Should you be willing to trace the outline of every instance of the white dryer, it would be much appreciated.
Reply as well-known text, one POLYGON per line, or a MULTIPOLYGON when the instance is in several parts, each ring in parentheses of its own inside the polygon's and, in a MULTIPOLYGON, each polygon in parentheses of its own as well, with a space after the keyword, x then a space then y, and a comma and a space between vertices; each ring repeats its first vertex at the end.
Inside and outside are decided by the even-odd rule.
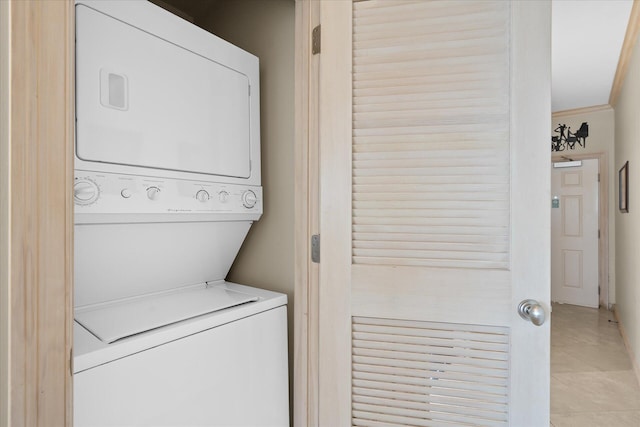
POLYGON ((262 192, 260 174, 259 70, 257 58, 146 1, 110 1, 76 0, 76 134, 75 161, 74 426, 170 425, 287 426, 289 418, 288 401, 286 295, 224 281, 252 222, 262 215, 262 192))

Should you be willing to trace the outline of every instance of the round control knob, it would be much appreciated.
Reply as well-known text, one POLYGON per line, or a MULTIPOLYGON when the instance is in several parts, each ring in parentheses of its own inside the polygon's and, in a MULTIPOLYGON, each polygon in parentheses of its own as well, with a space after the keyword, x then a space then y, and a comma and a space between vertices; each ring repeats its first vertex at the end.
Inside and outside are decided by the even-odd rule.
POLYGON ((89 205, 93 203, 98 199, 100 194, 100 190, 97 184, 93 180, 86 178, 78 179, 74 184, 74 202, 79 205, 89 205))
POLYGON ((247 208, 252 208, 256 205, 257 201, 257 197, 255 193, 250 190, 246 190, 242 195, 242 199, 243 205, 247 208))
POLYGON ((131 191, 127 188, 121 190, 121 196, 126 199, 130 198, 132 195, 131 191))
POLYGON ((151 200, 156 200, 159 196, 160 189, 158 187, 152 186, 147 189, 147 197, 151 200))
POLYGON ((218 193, 219 200, 221 203, 225 203, 227 202, 229 198, 229 194, 228 192, 223 190, 218 193))
POLYGON ((210 198, 210 197, 209 193, 205 190, 199 190, 196 194, 196 199, 201 202, 207 202, 210 198))

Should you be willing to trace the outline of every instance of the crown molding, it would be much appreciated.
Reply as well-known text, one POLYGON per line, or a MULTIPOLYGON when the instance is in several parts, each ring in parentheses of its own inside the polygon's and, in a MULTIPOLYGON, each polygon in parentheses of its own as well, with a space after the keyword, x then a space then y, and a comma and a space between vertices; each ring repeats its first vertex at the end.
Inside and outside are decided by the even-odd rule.
POLYGON ((634 0, 627 29, 621 51, 609 99, 609 105, 614 106, 623 85, 631 57, 640 29, 640 0, 634 0))
POLYGON ((572 109, 553 112, 552 115, 553 118, 570 116, 582 114, 593 113, 603 111, 613 111, 612 105, 607 104, 600 105, 573 109, 572 109))

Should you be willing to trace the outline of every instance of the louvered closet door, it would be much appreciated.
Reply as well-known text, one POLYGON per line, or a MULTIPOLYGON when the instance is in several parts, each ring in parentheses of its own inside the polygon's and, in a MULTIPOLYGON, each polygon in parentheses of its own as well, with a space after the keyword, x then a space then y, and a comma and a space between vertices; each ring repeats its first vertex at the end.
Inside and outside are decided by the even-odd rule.
POLYGON ((368 0, 321 2, 322 50, 320 57, 320 230, 322 238, 319 299, 320 314, 319 423, 323 426, 441 426, 494 425, 549 426, 549 321, 538 327, 518 317, 517 306, 522 299, 537 299, 549 314, 549 233, 550 7, 549 2, 368 0))

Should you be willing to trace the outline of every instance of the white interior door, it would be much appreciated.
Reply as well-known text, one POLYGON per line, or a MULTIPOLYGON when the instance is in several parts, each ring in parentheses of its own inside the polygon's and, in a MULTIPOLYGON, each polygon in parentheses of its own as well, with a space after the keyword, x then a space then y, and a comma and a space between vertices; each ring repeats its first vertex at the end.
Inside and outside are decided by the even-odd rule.
POLYGON ((551 244, 552 300, 559 302, 597 308, 599 304, 598 243, 598 159, 586 159, 571 167, 552 168, 551 244))
POLYGON ((488 425, 549 426, 549 321, 538 327, 517 315, 519 301, 536 299, 549 315, 550 287, 550 221, 547 207, 550 185, 548 144, 550 121, 550 2, 463 1, 372 1, 321 1, 322 49, 320 56, 320 232, 322 237, 319 295, 319 426, 372 425, 488 425))

